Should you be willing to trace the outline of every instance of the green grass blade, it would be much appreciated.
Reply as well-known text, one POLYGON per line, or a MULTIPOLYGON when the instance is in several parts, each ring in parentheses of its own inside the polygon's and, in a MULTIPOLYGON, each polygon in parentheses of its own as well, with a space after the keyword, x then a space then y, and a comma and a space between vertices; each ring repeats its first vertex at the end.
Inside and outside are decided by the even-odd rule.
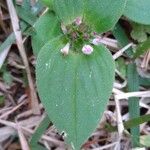
MULTIPOLYGON (((131 92, 138 91, 139 89, 139 77, 136 69, 136 65, 133 63, 131 64, 129 64, 127 68, 127 73, 128 87, 128 91, 131 92)), ((129 98, 128 102, 129 104, 129 114, 131 119, 140 116, 140 109, 139 102, 139 98, 135 97, 131 97, 133 98, 129 98)), ((131 127, 132 143, 133 147, 135 147, 139 146, 139 142, 140 132, 139 126, 136 127, 132 128, 131 127)))
POLYGON ((11 33, 7 38, 0 46, 0 53, 9 46, 13 44, 15 41, 15 37, 14 33, 11 33))
POLYGON ((150 87, 150 78, 144 78, 140 77, 140 81, 139 79, 140 85, 147 87, 150 87))
POLYGON ((30 143, 30 146, 32 150, 45 150, 43 146, 42 148, 42 146, 38 144, 38 142, 44 132, 47 128, 50 123, 50 120, 47 114, 44 119, 43 119, 38 127, 35 132, 32 136, 30 143))
MULTIPOLYGON (((127 45, 127 43, 128 45, 130 41, 129 40, 124 30, 119 23, 117 23, 113 31, 112 30, 113 34, 118 41, 120 46, 123 47, 127 45)), ((133 55, 133 53, 132 48, 130 48, 124 52, 130 57, 134 56, 133 55)))
MULTIPOLYGON (((125 129, 129 129, 137 126, 146 122, 150 121, 150 114, 146 115, 145 115, 138 117, 137 117, 133 119, 131 119, 123 123, 123 126, 124 124, 125 129)), ((110 132, 114 132, 117 131, 117 126, 112 126, 108 124, 106 124, 105 127, 106 130, 110 132)))

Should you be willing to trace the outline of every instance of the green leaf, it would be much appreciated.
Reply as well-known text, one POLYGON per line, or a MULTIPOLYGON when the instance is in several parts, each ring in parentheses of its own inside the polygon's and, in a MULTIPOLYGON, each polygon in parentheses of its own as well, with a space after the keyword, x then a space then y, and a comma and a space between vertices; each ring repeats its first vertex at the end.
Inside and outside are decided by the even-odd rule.
POLYGON ((54 40, 47 43, 41 50, 38 56, 36 69, 37 83, 38 92, 42 102, 45 108, 50 119, 56 126, 60 131, 64 131, 67 136, 67 141, 73 145, 77 150, 96 128, 102 116, 105 109, 111 93, 114 79, 114 72, 115 68, 114 66, 114 62, 110 53, 104 46, 94 46, 94 52, 88 56, 81 53, 74 52, 71 48, 69 52, 69 55, 65 56, 59 51, 66 45, 60 40, 54 40))
POLYGON ((84 4, 83 0, 55 0, 54 3, 54 9, 61 20, 61 23, 62 21, 64 25, 66 25, 71 24, 74 20, 74 19, 78 17, 82 17, 83 15, 83 4, 84 4))
POLYGON ((150 50, 150 38, 144 42, 141 44, 140 43, 136 49, 136 51, 134 55, 134 58, 136 58, 148 51, 150 50))
POLYGON ((150 34, 150 25, 144 25, 144 31, 149 34, 150 34))
POLYGON ((0 53, 5 49, 10 46, 14 43, 15 43, 15 37, 14 33, 11 33, 7 38, 0 46, 0 53))
POLYGON ((127 3, 124 13, 124 15, 135 22, 143 24, 148 25, 150 24, 150 0, 128 0, 127 3))
POLYGON ((88 24, 92 27, 93 27, 94 30, 98 32, 105 32, 113 28, 121 16, 123 12, 126 2, 126 0, 92 0, 86 0, 85 5, 85 12, 84 16, 87 23, 88 24))
POLYGON ((30 0, 24 0, 22 4, 22 8, 28 10, 32 9, 31 8, 30 0))
POLYGON ((45 6, 41 5, 42 4, 38 1, 32 6, 31 10, 32 12, 32 14, 37 15, 38 15, 43 11, 44 7, 45 6))
POLYGON ((41 1, 43 4, 51 9, 53 8, 53 0, 41 0, 41 1))
POLYGON ((126 69, 125 60, 124 59, 120 57, 120 59, 119 57, 116 61, 115 60, 116 68, 121 74, 125 79, 126 75, 126 69))
POLYGON ((34 15, 33 15, 31 11, 23 8, 21 7, 16 7, 17 11, 17 13, 22 20, 24 20, 24 21, 32 26, 36 21, 37 17, 34 15))
POLYGON ((147 40, 147 35, 145 31, 145 26, 140 24, 133 23, 132 28, 133 28, 131 33, 131 37, 135 40, 137 40, 139 42, 143 42, 147 40))
MULTIPOLYGON (((119 46, 123 47, 127 45, 127 43, 128 45, 130 41, 129 41, 128 37, 125 32, 123 27, 118 23, 117 23, 113 31, 112 31, 115 38, 117 39, 119 46)), ((131 58, 133 54, 133 52, 132 48, 130 48, 124 52, 131 58)))
POLYGON ((84 21, 94 29, 95 31, 100 32, 104 32, 109 30, 112 29, 121 16, 123 12, 126 2, 126 0, 88 0, 84 1, 78 0, 55 0, 54 3, 54 9, 61 20, 65 25, 71 24, 77 17, 83 17, 84 21))
POLYGON ((32 46, 34 54, 37 55, 42 47, 43 47, 46 42, 58 36, 59 34, 60 36, 61 31, 59 22, 53 12, 48 12, 46 13, 38 19, 34 26, 35 32, 32 37, 32 46))

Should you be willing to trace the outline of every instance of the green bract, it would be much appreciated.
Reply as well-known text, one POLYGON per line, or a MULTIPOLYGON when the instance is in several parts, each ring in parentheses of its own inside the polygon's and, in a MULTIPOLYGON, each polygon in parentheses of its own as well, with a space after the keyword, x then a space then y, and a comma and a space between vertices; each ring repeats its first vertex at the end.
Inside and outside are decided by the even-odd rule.
POLYGON ((57 39, 47 43, 41 50, 38 56, 36 69, 37 83, 38 92, 42 102, 46 110, 49 117, 56 126, 59 131, 64 131, 66 135, 67 140, 70 144, 74 145, 75 149, 77 150, 96 128, 102 116, 105 109, 111 93, 114 79, 115 70, 114 66, 114 62, 110 53, 104 46, 93 46, 94 50, 92 54, 87 56, 82 53, 70 49, 69 54, 65 56, 59 51, 67 44, 60 40, 57 39))
POLYGON ((114 27, 115 23, 118 21, 122 14, 123 13, 126 2, 126 0, 83 0, 55 0, 54 3, 54 9, 62 22, 66 25, 70 24, 78 17, 82 17, 85 22, 92 27, 95 31, 100 32, 104 32, 109 30, 114 27))
POLYGON ((128 0, 127 3, 125 10, 124 15, 130 19, 138 23, 149 25, 150 23, 150 0, 128 0))
POLYGON ((46 13, 38 19, 39 20, 35 23, 34 28, 34 34, 32 36, 32 46, 34 54, 37 55, 42 47, 43 47, 46 42, 56 37, 61 34, 60 24, 53 12, 48 11, 47 13, 46 13))

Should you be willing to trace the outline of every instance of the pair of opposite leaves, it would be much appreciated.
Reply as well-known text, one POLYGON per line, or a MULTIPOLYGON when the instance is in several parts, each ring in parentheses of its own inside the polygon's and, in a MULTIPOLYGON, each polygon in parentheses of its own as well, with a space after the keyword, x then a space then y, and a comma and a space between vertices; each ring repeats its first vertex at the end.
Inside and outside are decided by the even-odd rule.
MULTIPOLYGON (((114 79, 114 73, 115 67, 110 52, 103 46, 94 46, 94 51, 91 56, 86 56, 83 54, 76 54, 70 51, 69 55, 65 57, 60 53, 60 49, 64 47, 66 43, 60 38, 57 36, 61 35, 60 23, 62 20, 64 24, 72 23, 76 17, 82 16, 83 12, 83 1, 79 0, 54 0, 55 12, 59 17, 60 21, 55 16, 53 13, 48 12, 38 20, 35 26, 36 32, 32 39, 32 43, 34 51, 38 56, 36 70, 38 91, 42 102, 50 118, 59 130, 65 132, 67 136, 67 141, 73 145, 77 150, 81 145, 89 136, 96 127, 106 107, 111 92, 114 79)), ((86 0, 86 9, 84 9, 84 21, 93 28, 94 31, 103 32, 110 30, 118 20, 122 14, 127 0, 86 0)))
MULTIPOLYGON (((150 23, 150 1, 148 0, 126 0, 126 5, 124 10, 123 15, 135 22, 142 24, 149 25, 150 23)), ((51 0, 42 0, 44 4, 45 4, 51 9, 53 9, 53 4, 54 6, 56 5, 61 1, 57 0, 59 1, 55 0, 57 1, 51 0)), ((97 3, 96 1, 92 1, 93 4, 97 7, 94 3, 96 2, 97 3)), ((102 10, 105 12, 108 10, 106 9, 107 10, 102 10)), ((87 0, 88 3, 91 0, 87 0)), ((85 2, 83 1, 82 1, 83 3, 85 2)), ((100 3, 100 1, 97 2, 100 3)), ((116 9, 115 7, 114 11, 116 9)), ((111 2, 110 4, 112 4, 111 2)))

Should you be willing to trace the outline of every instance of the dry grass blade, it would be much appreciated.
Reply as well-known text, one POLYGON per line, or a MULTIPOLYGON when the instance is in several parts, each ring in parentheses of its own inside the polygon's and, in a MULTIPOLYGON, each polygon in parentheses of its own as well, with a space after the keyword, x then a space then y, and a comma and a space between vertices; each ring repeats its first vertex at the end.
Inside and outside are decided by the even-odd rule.
MULTIPOLYGON (((42 139, 46 141, 51 142, 58 146, 65 147, 65 146, 64 142, 61 141, 52 137, 45 135, 44 136, 43 134, 42 139)), ((5 126, 11 127, 17 130, 18 130, 18 124, 16 124, 16 123, 5 120, 0 119, 0 124, 7 125, 5 126)), ((30 135, 34 134, 34 130, 24 127, 19 125, 19 126, 22 130, 24 132, 28 133, 30 135)))
POLYGON ((124 47, 116 53, 113 55, 113 58, 114 60, 120 57, 120 55, 121 57, 123 53, 130 48, 133 44, 134 43, 130 43, 124 47))
POLYGON ((3 119, 4 118, 18 109, 27 102, 25 101, 23 101, 23 102, 16 106, 12 109, 9 111, 5 113, 0 116, 0 119, 3 119))
POLYGON ((38 100, 37 95, 35 90, 34 85, 32 78, 31 73, 29 66, 28 60, 26 55, 25 48, 24 48, 22 36, 19 25, 19 20, 17 16, 16 11, 13 4, 12 0, 7 0, 7 3, 10 15, 13 28, 14 33, 16 38, 16 42, 21 56, 23 60, 24 64, 25 65, 28 79, 28 81, 30 89, 30 93, 31 99, 32 109, 34 114, 40 114, 40 112, 38 100))
POLYGON ((120 137, 121 137, 124 130, 124 127, 122 119, 120 107, 119 101, 115 96, 116 110, 117 119, 118 127, 118 132, 120 137))
POLYGON ((22 134, 22 129, 18 126, 20 125, 17 125, 18 133, 20 141, 22 148, 22 150, 30 150, 29 146, 25 137, 23 133, 22 134))
POLYGON ((147 69, 148 69, 148 67, 150 60, 150 49, 145 55, 143 61, 141 65, 142 68, 147 69))
POLYGON ((95 150, 102 150, 107 149, 113 147, 117 144, 119 143, 117 142, 113 142, 115 143, 108 144, 105 146, 103 146, 98 148, 92 149, 95 150))
POLYGON ((142 91, 138 92, 133 92, 123 93, 116 95, 116 98, 119 99, 128 99, 130 97, 150 97, 150 91, 142 91))

